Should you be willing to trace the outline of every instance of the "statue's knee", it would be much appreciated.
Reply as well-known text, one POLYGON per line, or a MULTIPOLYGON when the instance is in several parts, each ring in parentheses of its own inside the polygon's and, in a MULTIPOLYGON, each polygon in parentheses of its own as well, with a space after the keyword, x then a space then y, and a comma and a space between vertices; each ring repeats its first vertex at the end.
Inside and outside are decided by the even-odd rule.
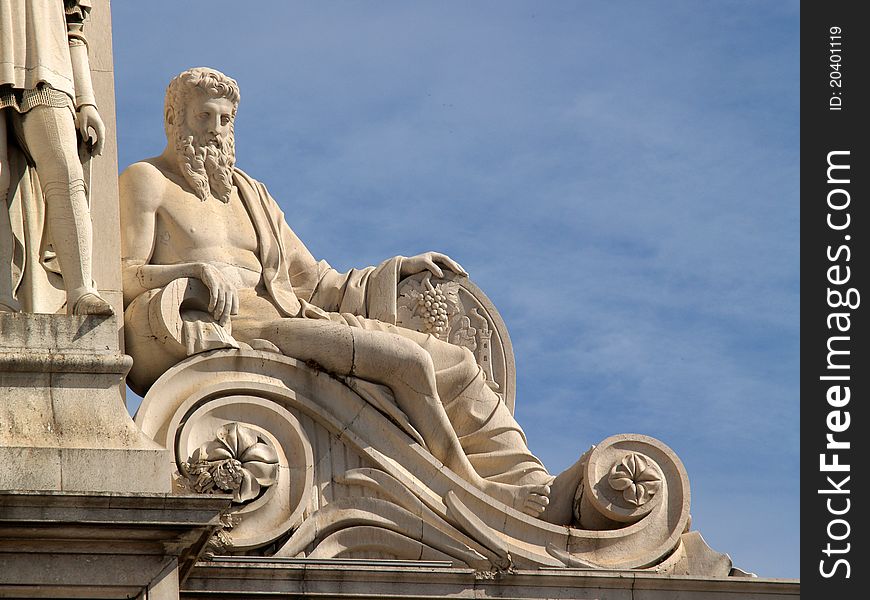
POLYGON ((408 340, 402 339, 400 345, 401 361, 409 368, 415 372, 418 377, 434 378, 435 370, 432 358, 427 351, 415 343, 408 340))
POLYGON ((81 181, 83 184, 83 170, 78 154, 78 144, 74 127, 68 110, 37 106, 31 112, 38 111, 25 120, 24 130, 31 156, 35 163, 37 173, 43 186, 47 184, 68 185, 81 181), (52 143, 45 143, 48 139, 52 143))
POLYGON ((49 190, 64 194, 76 193, 84 189, 84 178, 82 166, 77 157, 72 157, 57 147, 36 158, 36 169, 45 194, 49 190))
POLYGON ((55 173, 56 177, 42 183, 42 189, 46 202, 50 204, 59 201, 66 203, 72 201, 84 202, 86 191, 84 180, 80 177, 74 177, 74 173, 64 170, 55 173), (64 179, 68 174, 71 179, 64 179))
POLYGON ((408 346, 406 350, 409 360, 423 368, 428 369, 434 368, 432 359, 428 352, 418 345, 412 342, 406 345, 408 346))

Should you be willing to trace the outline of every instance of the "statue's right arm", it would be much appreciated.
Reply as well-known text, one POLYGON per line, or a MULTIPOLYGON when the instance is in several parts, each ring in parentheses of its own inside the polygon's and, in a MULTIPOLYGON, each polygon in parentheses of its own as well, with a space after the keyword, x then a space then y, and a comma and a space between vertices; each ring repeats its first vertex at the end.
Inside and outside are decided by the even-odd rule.
POLYGON ((157 215, 165 195, 167 179, 156 167, 147 162, 139 162, 128 167, 119 177, 123 293, 125 307, 141 294, 151 289, 162 288, 177 278, 190 277, 201 280, 210 290, 210 308, 216 320, 224 324, 229 316, 237 312, 238 302, 235 298, 235 290, 228 285, 215 267, 201 262, 185 262, 170 264, 150 264, 154 250, 157 215))

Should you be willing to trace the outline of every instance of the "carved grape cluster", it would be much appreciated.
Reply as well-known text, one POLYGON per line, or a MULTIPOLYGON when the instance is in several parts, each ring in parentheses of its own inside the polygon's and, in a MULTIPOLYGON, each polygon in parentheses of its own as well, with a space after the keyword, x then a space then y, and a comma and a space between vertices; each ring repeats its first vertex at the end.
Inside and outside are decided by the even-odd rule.
POLYGON ((424 321, 425 332, 439 335, 446 331, 448 323, 448 305, 446 301, 446 296, 439 290, 432 288, 428 289, 424 289, 417 300, 419 307, 419 312, 424 321))
POLYGON ((459 286, 454 282, 449 282, 433 284, 428 273, 420 281, 408 280, 401 289, 397 301, 397 324, 423 333, 430 334, 440 339, 447 341, 452 327, 451 322, 461 311, 461 304, 458 295, 459 286))

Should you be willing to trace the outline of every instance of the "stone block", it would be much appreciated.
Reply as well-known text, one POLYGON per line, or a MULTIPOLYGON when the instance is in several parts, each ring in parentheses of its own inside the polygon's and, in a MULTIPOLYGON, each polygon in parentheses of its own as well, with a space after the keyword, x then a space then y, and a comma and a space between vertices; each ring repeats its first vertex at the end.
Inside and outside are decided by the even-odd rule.
POLYGON ((11 447, 0 446, 0 489, 5 490, 21 489, 30 490, 62 490, 61 460, 59 448, 11 447))
POLYGON ((219 523, 219 514, 230 503, 228 498, 179 496, 145 493, 0 492, 0 598, 148 598, 152 600, 178 599, 178 578, 189 571, 219 523))
POLYGON ((171 469, 166 450, 139 431, 126 411, 119 388, 132 361, 119 350, 118 324, 115 318, 57 315, 0 313, 0 489, 139 492, 168 492, 171 488, 171 469))

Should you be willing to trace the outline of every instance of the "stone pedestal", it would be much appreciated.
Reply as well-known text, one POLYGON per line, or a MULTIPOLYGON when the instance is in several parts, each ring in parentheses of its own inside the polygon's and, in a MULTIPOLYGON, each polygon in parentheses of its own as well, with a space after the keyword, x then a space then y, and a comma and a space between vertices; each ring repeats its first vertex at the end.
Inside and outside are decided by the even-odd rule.
MULTIPOLYGON (((219 513, 230 505, 227 497, 170 496, 172 468, 167 450, 140 432, 128 414, 123 399, 123 381, 133 362, 122 347, 121 321, 114 317, 82 317, 62 315, 65 293, 56 286, 48 285, 48 274, 39 263, 38 243, 28 246, 27 284, 19 288, 19 298, 32 314, 0 313, 0 598, 139 598, 151 600, 177 600, 180 584, 217 527, 219 513)), ((107 130, 103 155, 87 162, 85 172, 93 225, 93 278, 102 296, 122 315, 120 243, 110 0, 94 0, 91 18, 85 25, 96 101, 107 130)))
POLYGON ((150 600, 173 600, 178 598, 179 587, 211 535, 218 526, 217 513, 229 506, 230 498, 225 496, 173 496, 161 494, 72 493, 63 492, 0 492, 0 598, 138 598, 150 600))
POLYGON ((149 493, 168 493, 171 489, 171 475, 165 449, 141 433, 128 415, 121 396, 120 385, 131 364, 131 359, 120 351, 115 317, 84 317, 60 315, 0 313, 0 490, 26 490, 149 493))

